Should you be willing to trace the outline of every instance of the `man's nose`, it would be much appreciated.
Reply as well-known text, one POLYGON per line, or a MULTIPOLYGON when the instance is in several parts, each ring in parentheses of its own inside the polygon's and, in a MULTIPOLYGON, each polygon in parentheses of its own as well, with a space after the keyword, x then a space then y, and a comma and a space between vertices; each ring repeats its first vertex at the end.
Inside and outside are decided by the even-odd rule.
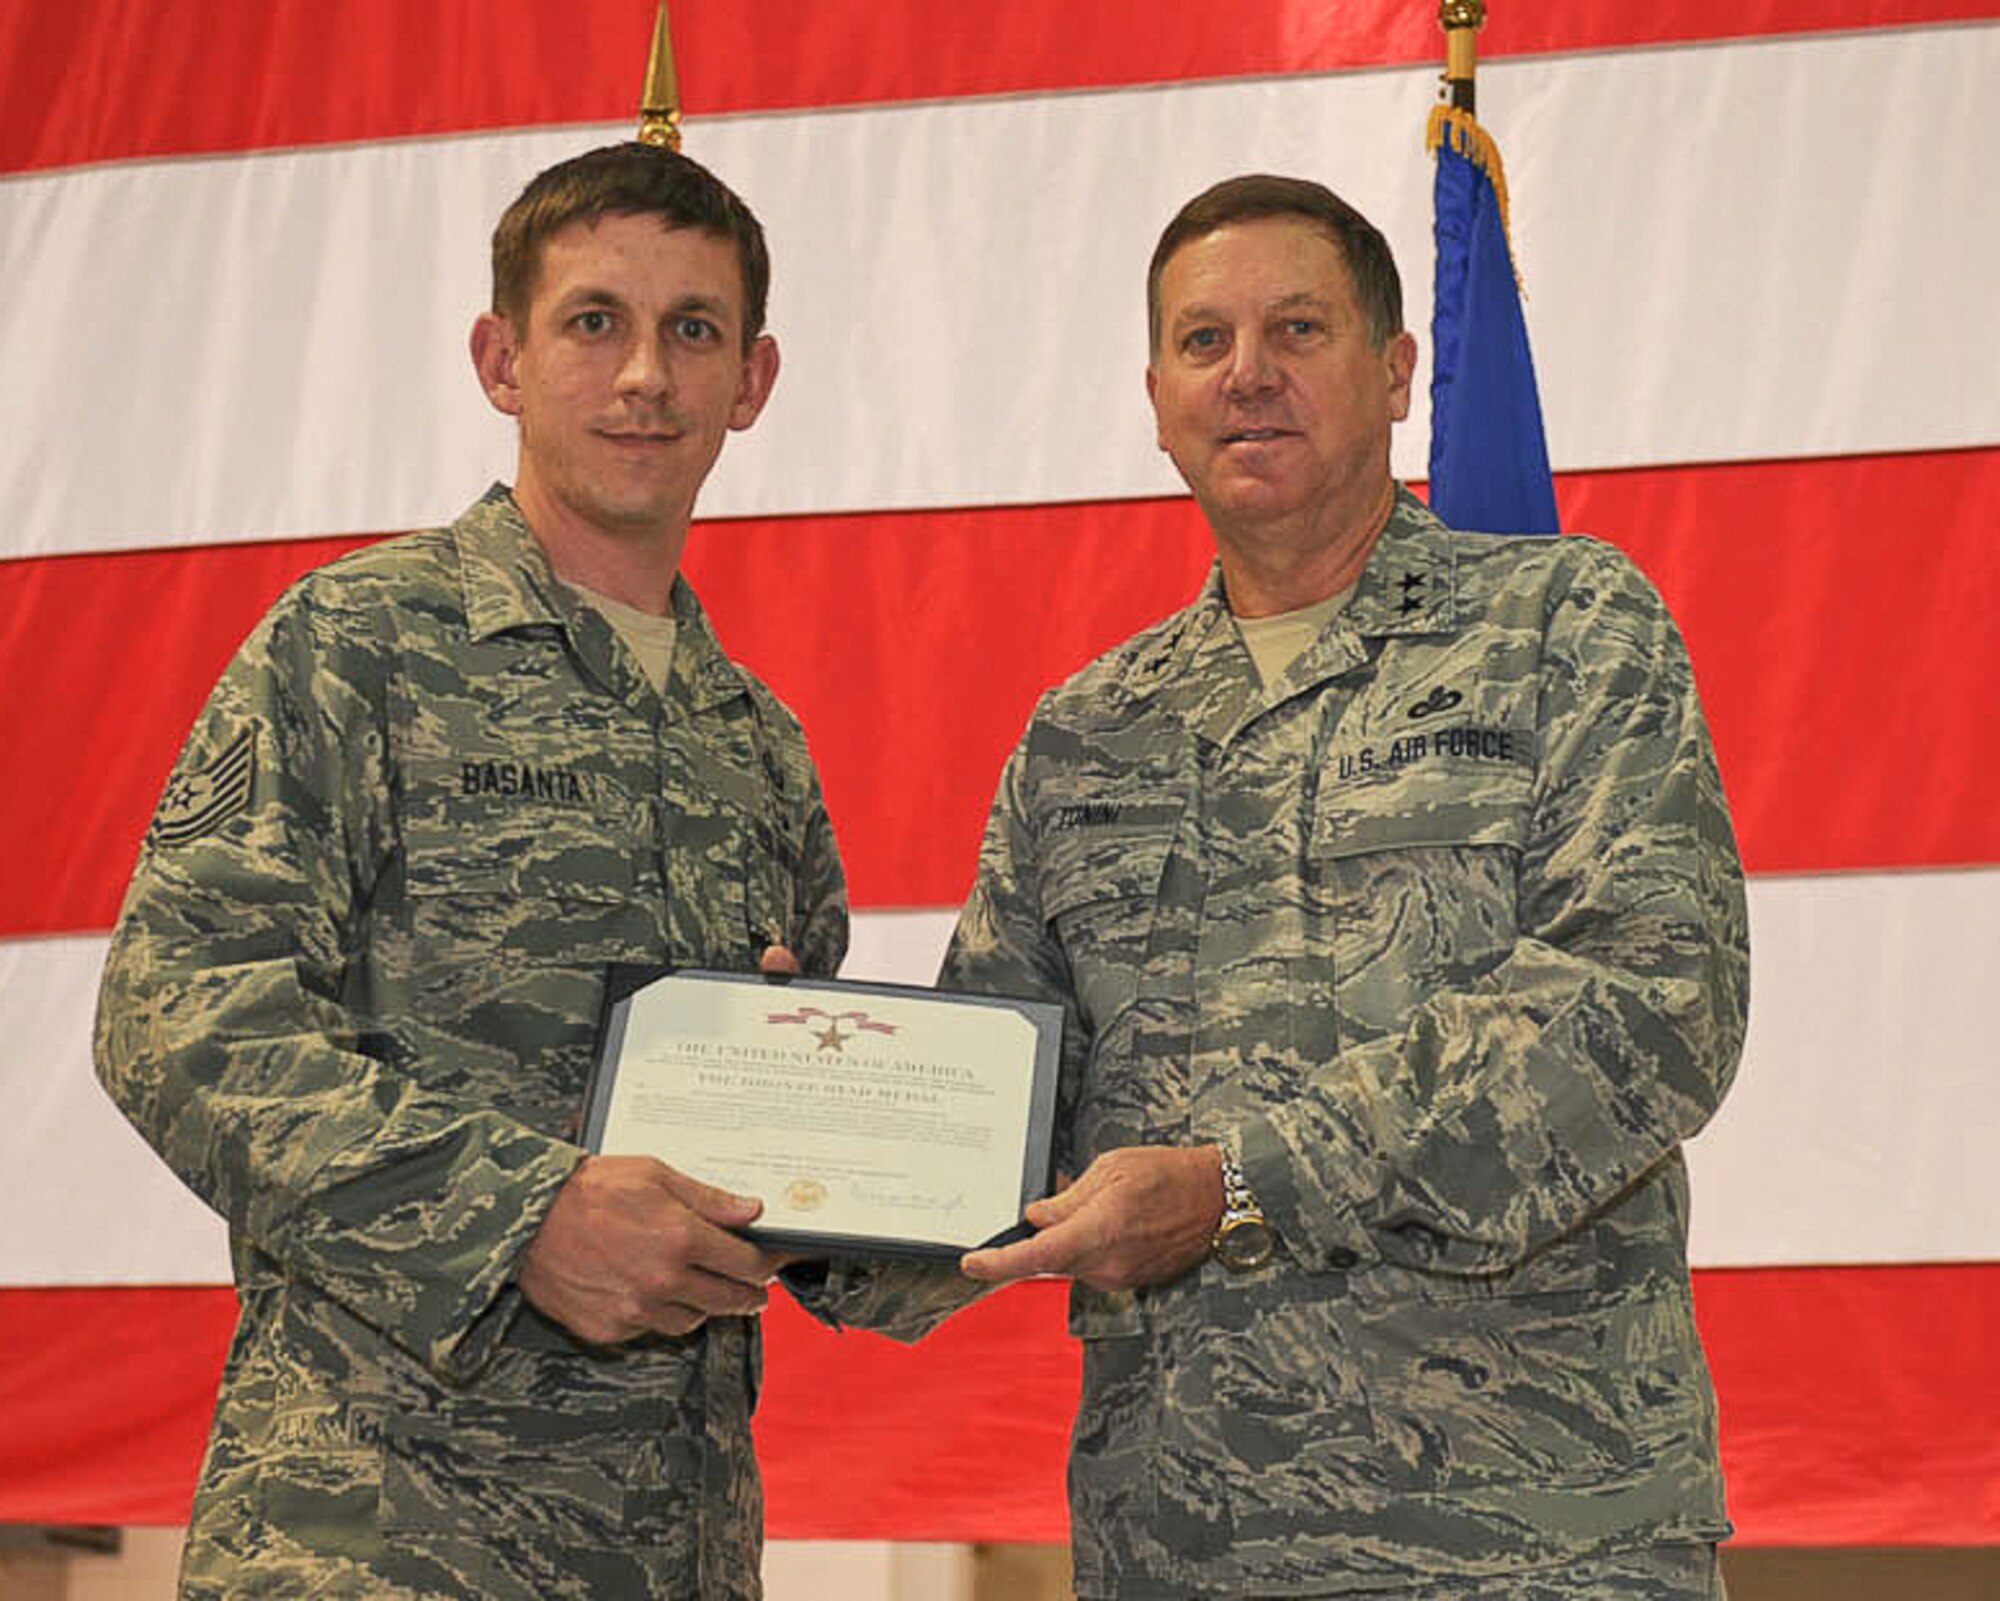
POLYGON ((670 392, 672 385, 671 365, 662 340, 640 337, 633 340, 625 353, 618 372, 618 388, 621 393, 651 397, 663 396, 670 392))
POLYGON ((1233 346, 1224 378, 1226 390, 1233 398, 1268 393, 1279 382, 1279 372, 1268 343, 1261 335, 1253 333, 1238 338, 1233 346))

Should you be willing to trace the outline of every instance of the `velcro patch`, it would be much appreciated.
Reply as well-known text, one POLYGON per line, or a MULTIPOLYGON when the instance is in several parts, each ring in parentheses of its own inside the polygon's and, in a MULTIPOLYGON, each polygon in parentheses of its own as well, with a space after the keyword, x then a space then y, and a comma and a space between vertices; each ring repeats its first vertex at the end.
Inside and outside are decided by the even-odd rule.
POLYGON ((177 773, 168 784, 150 830, 156 844, 176 847, 201 838, 247 807, 252 793, 255 762, 255 730, 246 730, 204 767, 196 771, 177 773))

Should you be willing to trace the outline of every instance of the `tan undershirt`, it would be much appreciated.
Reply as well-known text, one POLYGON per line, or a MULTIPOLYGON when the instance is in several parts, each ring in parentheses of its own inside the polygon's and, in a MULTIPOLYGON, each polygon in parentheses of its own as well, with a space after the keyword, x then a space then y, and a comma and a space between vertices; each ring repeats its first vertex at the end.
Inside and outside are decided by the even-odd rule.
POLYGON ((1323 600, 1296 610, 1262 618, 1234 618, 1265 687, 1277 681, 1351 598, 1355 586, 1350 586, 1323 600))
POLYGON ((636 659, 657 693, 664 696, 677 636, 677 620, 671 611, 664 615, 650 614, 588 589, 573 586, 583 599, 606 618, 636 659))

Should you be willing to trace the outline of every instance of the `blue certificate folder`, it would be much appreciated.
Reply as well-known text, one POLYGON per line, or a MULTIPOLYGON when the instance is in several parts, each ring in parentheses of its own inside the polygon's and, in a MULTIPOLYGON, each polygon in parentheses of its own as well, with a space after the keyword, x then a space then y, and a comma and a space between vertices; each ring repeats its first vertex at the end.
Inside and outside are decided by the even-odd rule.
POLYGON ((617 965, 608 971, 597 1055, 583 1116, 585 1145, 603 1154, 647 1154, 707 1183, 764 1200, 764 1211, 747 1238, 801 1255, 945 1257, 1027 1236, 1023 1210, 1050 1190, 1052 1133, 1062 1029, 1061 1007, 1042 1001, 942 993, 913 986, 617 965))

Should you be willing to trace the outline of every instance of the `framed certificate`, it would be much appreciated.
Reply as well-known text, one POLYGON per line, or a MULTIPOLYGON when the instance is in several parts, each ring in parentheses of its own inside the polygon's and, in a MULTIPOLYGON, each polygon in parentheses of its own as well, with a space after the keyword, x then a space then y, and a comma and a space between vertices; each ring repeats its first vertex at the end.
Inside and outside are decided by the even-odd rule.
POLYGON ((706 1183, 762 1199, 765 1209, 748 1237, 775 1248, 824 1253, 949 1257, 1017 1235, 1025 1205, 1047 1193, 1061 1026, 1061 1008, 1045 1002, 947 994, 905 986, 710 972, 615 969, 609 974, 599 1052, 585 1112, 585 1143, 603 1154, 648 1154, 706 1183))

